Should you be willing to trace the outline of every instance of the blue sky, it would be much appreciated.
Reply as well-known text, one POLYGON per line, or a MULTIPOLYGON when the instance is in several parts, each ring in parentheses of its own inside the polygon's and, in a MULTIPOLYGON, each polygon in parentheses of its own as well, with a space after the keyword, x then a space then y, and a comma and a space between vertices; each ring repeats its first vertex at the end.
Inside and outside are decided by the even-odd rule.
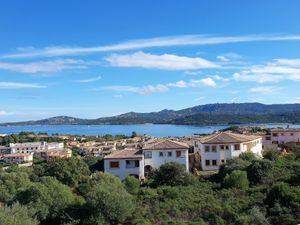
POLYGON ((222 0, 184 1, 169 0, 161 1, 156 0, 148 1, 139 0, 121 1, 70 1, 6 0, 0 2, 0 122, 38 119, 61 115, 73 116, 83 118, 95 118, 114 115, 131 111, 141 112, 158 111, 164 109, 180 109, 202 104, 230 102, 293 103, 300 103, 300 2, 296 0, 285 1, 281 0, 247 1, 222 0))

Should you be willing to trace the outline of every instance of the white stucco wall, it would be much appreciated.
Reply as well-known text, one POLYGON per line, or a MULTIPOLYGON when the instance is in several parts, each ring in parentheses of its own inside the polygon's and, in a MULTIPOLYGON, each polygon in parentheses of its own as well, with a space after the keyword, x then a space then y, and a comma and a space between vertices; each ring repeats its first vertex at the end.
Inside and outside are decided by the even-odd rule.
POLYGON ((198 141, 194 141, 194 146, 195 152, 199 152, 199 153, 201 157, 201 164, 202 170, 218 170, 220 165, 222 164, 222 159, 224 163, 228 160, 238 156, 243 152, 251 151, 252 152, 260 157, 261 157, 262 145, 262 141, 260 137, 259 139, 249 142, 241 143, 219 144, 203 144, 198 141), (221 150, 221 145, 228 146, 228 151, 227 149, 221 150), (210 150, 209 152, 205 152, 205 146, 209 146, 210 150), (217 165, 213 166, 212 164, 212 160, 216 160, 217 161, 217 165), (235 150, 235 145, 240 145, 240 150, 235 150), (212 146, 216 146, 216 151, 212 153, 212 146), (206 167, 206 160, 210 160, 210 165, 206 167), (249 145, 249 143, 252 147, 250 149, 246 149, 249 145))
POLYGON ((143 160, 141 159, 105 159, 104 162, 104 171, 112 174, 118 177, 122 180, 127 176, 135 174, 134 175, 140 176, 139 177, 140 179, 144 178, 144 171, 143 160), (126 167, 126 160, 139 160, 139 167, 129 168, 126 167), (110 168, 110 162, 119 162, 119 168, 110 168))
POLYGON ((144 150, 144 154, 146 152, 152 152, 152 158, 144 158, 144 166, 150 165, 153 169, 157 169, 162 165, 169 162, 176 162, 184 165, 187 171, 188 171, 189 167, 188 156, 188 149, 184 150, 179 150, 177 151, 181 151, 181 156, 179 157, 176 156, 176 152, 177 150, 173 149, 175 150, 144 150), (172 156, 168 156, 168 152, 172 152, 172 156), (163 156, 159 156, 160 152, 164 153, 163 154, 163 156))

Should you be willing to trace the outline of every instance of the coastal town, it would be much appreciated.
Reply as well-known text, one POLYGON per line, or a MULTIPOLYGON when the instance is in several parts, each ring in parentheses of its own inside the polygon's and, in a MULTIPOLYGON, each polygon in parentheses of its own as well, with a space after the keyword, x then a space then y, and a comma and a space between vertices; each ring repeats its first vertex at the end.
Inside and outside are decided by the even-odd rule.
MULTIPOLYGON (((275 151, 281 154, 288 154, 289 150, 287 146, 290 144, 296 145, 300 145, 300 129, 292 128, 278 128, 268 129, 265 127, 256 127, 247 126, 243 127, 232 127, 223 131, 217 131, 211 134, 163 138, 139 135, 134 132, 131 137, 121 137, 115 140, 88 140, 84 137, 76 137, 64 135, 58 136, 64 141, 58 142, 52 142, 40 141, 36 142, 10 143, 0 146, 0 161, 4 170, 14 165, 21 167, 31 167, 36 159, 48 161, 57 159, 83 156, 98 157, 103 160, 103 172, 112 174, 123 180, 128 176, 132 176, 144 181, 152 171, 158 169, 163 165, 170 162, 175 162, 184 166, 185 170, 197 176, 203 171, 218 171, 219 167, 228 161, 239 156, 240 154, 250 152, 254 154, 258 159, 262 159, 264 154, 269 151, 275 151)), ((2 134, 2 138, 8 135, 2 134)))

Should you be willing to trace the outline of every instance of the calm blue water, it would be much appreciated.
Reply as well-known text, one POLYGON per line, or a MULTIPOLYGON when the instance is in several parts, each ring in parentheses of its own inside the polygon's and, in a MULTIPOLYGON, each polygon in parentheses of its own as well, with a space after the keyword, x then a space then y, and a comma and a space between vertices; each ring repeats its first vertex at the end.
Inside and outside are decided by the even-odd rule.
MULTIPOLYGON (((139 134, 144 134, 161 137, 174 136, 189 136, 194 134, 198 134, 211 133, 214 131, 226 128, 227 126, 197 126, 175 125, 146 124, 139 124, 137 125, 76 125, 46 125, 24 126, 0 126, 0 134, 9 134, 18 133, 22 131, 39 132, 45 132, 49 134, 53 134, 57 133, 62 134, 92 135, 102 135, 109 134, 114 135, 118 134, 131 135, 133 130, 139 134)), ((286 127, 288 124, 251 124, 254 125, 261 125, 269 127, 286 127)), ((290 125, 289 127, 300 128, 300 125, 290 125)), ((244 124, 244 126, 249 126, 249 124, 244 124)))

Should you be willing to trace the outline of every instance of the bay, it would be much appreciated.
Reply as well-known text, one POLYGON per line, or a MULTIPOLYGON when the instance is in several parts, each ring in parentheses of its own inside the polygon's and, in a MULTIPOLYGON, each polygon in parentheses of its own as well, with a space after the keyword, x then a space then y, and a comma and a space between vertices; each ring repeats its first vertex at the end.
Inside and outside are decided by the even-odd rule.
MULTIPOLYGON (((44 132, 50 134, 55 134, 84 135, 103 135, 108 134, 115 135, 119 134, 130 135, 134 131, 139 134, 143 134, 160 137, 177 136, 190 136, 196 134, 206 134, 211 133, 215 131, 229 127, 228 125, 204 126, 175 125, 163 124, 136 124, 132 125, 44 125, 22 126, 0 126, 0 134, 11 134, 18 133, 22 131, 39 133, 37 132, 44 132)), ((287 127, 288 124, 242 124, 238 126, 265 126, 270 128, 277 127, 287 127)), ((300 125, 289 125, 292 128, 300 128, 300 125)))

